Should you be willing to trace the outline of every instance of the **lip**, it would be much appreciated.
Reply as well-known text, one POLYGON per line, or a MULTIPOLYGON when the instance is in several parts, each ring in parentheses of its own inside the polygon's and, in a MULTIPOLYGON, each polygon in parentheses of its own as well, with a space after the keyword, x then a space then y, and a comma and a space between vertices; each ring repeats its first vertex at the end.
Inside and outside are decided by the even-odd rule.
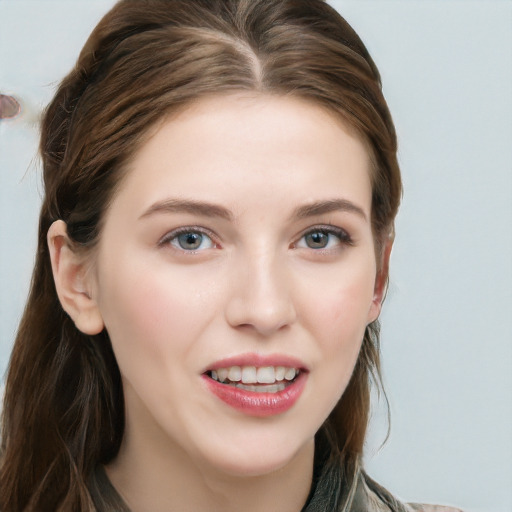
POLYGON ((290 409, 297 401, 301 395, 308 377, 309 370, 305 364, 295 357, 282 354, 273 354, 245 353, 215 361, 203 370, 202 377, 209 391, 226 404, 246 415, 260 417, 266 417, 281 414, 290 409), (208 376, 207 372, 221 368, 229 368, 233 366, 247 366, 264 367, 271 366, 275 367, 279 366, 299 369, 300 373, 295 380, 289 383, 285 389, 274 393, 268 393, 249 391, 218 382, 208 376))
POLYGON ((203 373, 221 368, 228 368, 234 366, 253 366, 258 367, 275 366, 273 367, 281 366, 291 368, 295 368, 305 372, 309 371, 307 367, 298 359, 292 356, 288 356, 283 354, 274 354, 266 355, 254 353, 246 353, 219 360, 211 364, 202 371, 203 373))
POLYGON ((260 417, 266 417, 281 414, 289 410, 297 401, 301 395, 304 389, 308 374, 307 372, 302 371, 295 380, 290 383, 284 390, 274 393, 263 393, 244 390, 230 385, 223 384, 215 380, 204 374, 202 376, 207 387, 215 396, 231 407, 246 415, 260 417))

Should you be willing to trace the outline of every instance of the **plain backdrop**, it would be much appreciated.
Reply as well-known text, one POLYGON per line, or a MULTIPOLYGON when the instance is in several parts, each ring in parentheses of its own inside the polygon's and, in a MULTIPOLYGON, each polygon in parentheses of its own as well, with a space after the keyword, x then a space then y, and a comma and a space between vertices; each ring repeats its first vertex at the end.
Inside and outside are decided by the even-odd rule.
MULTIPOLYGON (((363 39, 381 71, 385 93, 397 126, 405 193, 397 224, 397 237, 392 259, 390 288, 384 310, 382 343, 384 380, 391 406, 391 436, 381 450, 387 427, 384 404, 377 405, 366 452, 367 469, 373 477, 405 500, 455 504, 470 512, 510 512, 512 508, 512 74, 512 2, 505 0, 340 0, 331 2, 349 21, 363 39)), ((0 375, 5 372, 15 331, 26 298, 34 256, 40 192, 37 116, 43 105, 49 101, 59 79, 70 69, 92 27, 112 4, 113 0, 0 0, 0 92, 18 96, 24 108, 17 120, 0 121, 0 375)))

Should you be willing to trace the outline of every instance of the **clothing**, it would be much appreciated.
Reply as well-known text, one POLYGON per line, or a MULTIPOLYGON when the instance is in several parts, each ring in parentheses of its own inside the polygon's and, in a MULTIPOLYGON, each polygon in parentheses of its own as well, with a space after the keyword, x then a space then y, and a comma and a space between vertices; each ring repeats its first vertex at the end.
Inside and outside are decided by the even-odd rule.
MULTIPOLYGON (((463 512, 456 508, 412 503, 406 504, 399 501, 367 475, 357 462, 353 469, 348 469, 339 463, 339 459, 333 457, 328 447, 317 443, 315 453, 314 469, 312 487, 309 497, 301 512, 463 512)), ((131 512, 128 507, 109 481, 104 469, 100 465, 90 481, 90 492, 98 512, 131 512)))
POLYGON ((359 462, 355 463, 353 468, 347 467, 340 463, 338 458, 332 456, 328 443, 322 440, 321 436, 317 436, 315 450, 315 460, 313 484, 310 496, 302 512, 463 512, 458 509, 440 506, 400 502, 388 491, 368 476, 359 462))

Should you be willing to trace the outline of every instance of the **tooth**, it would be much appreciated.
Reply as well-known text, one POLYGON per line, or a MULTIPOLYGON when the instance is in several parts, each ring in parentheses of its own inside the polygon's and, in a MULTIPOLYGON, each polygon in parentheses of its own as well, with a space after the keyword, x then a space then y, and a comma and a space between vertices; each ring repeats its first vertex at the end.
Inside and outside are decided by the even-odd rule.
POLYGON ((273 367, 262 367, 257 369, 257 382, 263 384, 273 384, 275 381, 275 372, 273 367))
POLYGON ((293 380, 296 374, 296 370, 293 368, 288 368, 285 373, 284 378, 289 381, 293 380))
POLYGON ((276 393, 285 389, 286 385, 283 383, 279 383, 267 385, 247 385, 238 383, 233 385, 234 387, 248 391, 260 393, 276 393))
POLYGON ((230 381, 236 382, 241 380, 242 373, 241 372, 241 368, 237 366, 233 366, 228 369, 228 377, 230 381))
POLYGON ((246 384, 255 383, 257 382, 256 373, 256 368, 253 366, 242 367, 242 373, 241 378, 242 382, 246 384))
POLYGON ((281 381, 283 380, 285 376, 286 368, 281 366, 279 366, 275 368, 275 378, 277 381, 281 381))
POLYGON ((217 380, 218 380, 218 376, 216 371, 214 370, 212 370, 211 375, 212 379, 217 380))
POLYGON ((219 368, 217 371, 218 380, 221 382, 225 382, 228 377, 228 373, 230 371, 226 368, 219 368))

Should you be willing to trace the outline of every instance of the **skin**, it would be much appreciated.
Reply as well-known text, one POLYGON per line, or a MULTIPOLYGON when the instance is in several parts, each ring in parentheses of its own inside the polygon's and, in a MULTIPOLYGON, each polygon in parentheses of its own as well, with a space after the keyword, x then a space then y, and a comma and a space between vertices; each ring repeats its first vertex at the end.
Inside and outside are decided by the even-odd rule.
POLYGON ((151 138, 137 152, 106 215, 103 231, 94 255, 85 260, 70 249, 63 221, 55 222, 48 234, 58 296, 80 330, 91 335, 107 328, 122 375, 126 405, 126 431, 118 458, 106 469, 111 480, 134 512, 179 510, 248 511, 272 510, 299 511, 307 499, 312 475, 314 436, 339 399, 353 371, 366 325, 378 317, 385 278, 378 274, 371 225, 370 162, 364 145, 332 114, 302 99, 243 94, 202 99, 162 123, 151 138), (223 403, 206 388, 202 372, 216 360, 247 353, 291 355, 299 359, 308 370, 304 391, 292 409, 263 419, 247 415, 223 403), (190 232, 204 232, 200 247, 193 251, 180 247, 175 230, 184 227, 190 232), (324 229, 343 230, 325 235, 326 248, 317 248, 306 235, 324 229), (216 205, 217 210, 206 212, 175 203, 184 200, 216 205), (324 206, 322 211, 305 211, 315 202, 324 206), (333 211, 326 211, 325 204, 337 202, 333 211))

